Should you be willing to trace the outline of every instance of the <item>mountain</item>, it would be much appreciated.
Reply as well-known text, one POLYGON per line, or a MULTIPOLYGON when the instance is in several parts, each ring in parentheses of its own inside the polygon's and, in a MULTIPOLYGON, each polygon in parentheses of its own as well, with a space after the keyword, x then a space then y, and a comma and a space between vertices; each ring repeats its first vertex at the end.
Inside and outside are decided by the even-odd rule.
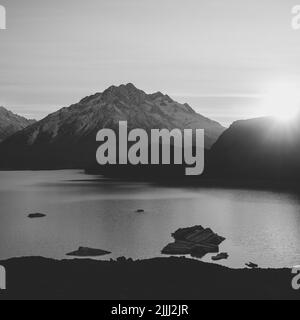
POLYGON ((36 121, 34 120, 29 120, 25 118, 18 115, 14 114, 3 107, 0 106, 0 142, 4 140, 15 133, 21 130, 34 123, 36 121))
POLYGON ((236 179, 247 179, 251 180, 255 179, 266 180, 296 180, 300 178, 300 119, 296 119, 292 122, 288 123, 283 123, 271 118, 259 118, 248 120, 235 122, 231 127, 222 134, 210 151, 207 160, 206 175, 217 178, 236 179))
POLYGON ((128 129, 141 128, 146 130, 163 128, 170 129, 177 128, 181 129, 190 128, 205 129, 205 145, 209 149, 225 129, 218 123, 198 114, 187 104, 180 104, 173 100, 167 95, 161 93, 147 94, 143 91, 138 89, 132 84, 118 86, 112 86, 103 92, 85 98, 68 108, 64 108, 50 115, 11 137, 0 145, 1 158, 0 163, 0 168, 29 169, 85 168, 95 163, 96 148, 100 145, 95 142, 97 132, 103 128, 118 130, 119 121, 128 120, 128 129))

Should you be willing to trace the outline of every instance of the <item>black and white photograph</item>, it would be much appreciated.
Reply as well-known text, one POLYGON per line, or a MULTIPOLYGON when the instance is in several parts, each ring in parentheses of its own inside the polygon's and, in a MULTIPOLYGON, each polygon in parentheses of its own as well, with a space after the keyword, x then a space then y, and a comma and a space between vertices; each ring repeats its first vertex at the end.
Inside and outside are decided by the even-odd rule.
POLYGON ((0 300, 98 300, 112 304, 105 312, 117 319, 128 318, 188 317, 200 311, 192 302, 203 300, 300 300, 300 0, 51 0, 0 0, 0 300))

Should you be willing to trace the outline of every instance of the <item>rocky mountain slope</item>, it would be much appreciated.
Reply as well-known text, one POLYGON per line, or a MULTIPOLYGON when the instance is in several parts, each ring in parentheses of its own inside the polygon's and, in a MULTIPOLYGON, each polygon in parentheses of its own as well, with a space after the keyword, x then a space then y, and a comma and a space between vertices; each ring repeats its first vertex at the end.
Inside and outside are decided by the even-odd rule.
POLYGON ((161 93, 147 94, 143 91, 138 89, 132 84, 118 86, 112 86, 103 92, 85 98, 78 103, 58 111, 13 136, 0 145, 0 151, 4 156, 0 161, 0 167, 4 168, 25 169, 85 168, 95 163, 96 148, 100 144, 96 144, 96 133, 103 128, 110 128, 118 131, 119 120, 127 120, 129 129, 138 128, 149 130, 155 128, 164 128, 169 129, 178 128, 182 129, 189 128, 205 129, 205 145, 209 149, 225 129, 220 124, 198 114, 188 105, 177 103, 168 96, 161 93))
POLYGON ((21 130, 34 123, 36 121, 32 120, 29 120, 25 118, 15 114, 9 111, 3 107, 0 107, 0 142, 4 140, 15 133, 21 130))

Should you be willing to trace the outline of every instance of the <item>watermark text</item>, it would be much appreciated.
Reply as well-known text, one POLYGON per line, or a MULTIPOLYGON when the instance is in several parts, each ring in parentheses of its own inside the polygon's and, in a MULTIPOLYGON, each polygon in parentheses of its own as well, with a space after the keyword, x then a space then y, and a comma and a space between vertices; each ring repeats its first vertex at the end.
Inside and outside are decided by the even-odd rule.
POLYGON ((4 6, 0 5, 0 30, 5 30, 6 28, 6 8, 4 6))
POLYGON ((98 164, 103 165, 125 165, 129 164, 134 165, 185 165, 185 175, 190 176, 201 175, 204 170, 204 130, 200 129, 193 130, 188 128, 183 130, 177 129, 170 130, 164 129, 151 129, 150 138, 148 132, 143 129, 134 129, 128 132, 128 128, 127 121, 119 121, 119 133, 118 138, 114 130, 108 129, 103 129, 98 132, 96 139, 98 142, 102 142, 101 146, 98 148, 96 156, 98 164))
POLYGON ((292 23, 291 23, 293 31, 294 30, 300 30, 300 3, 299 5, 295 5, 292 9, 292 23))
POLYGON ((2 266, 0 264, 0 290, 6 290, 6 269, 2 266))
POLYGON ((294 268, 293 266, 292 273, 294 276, 292 280, 292 288, 295 290, 299 290, 300 288, 300 266, 295 266, 294 268))

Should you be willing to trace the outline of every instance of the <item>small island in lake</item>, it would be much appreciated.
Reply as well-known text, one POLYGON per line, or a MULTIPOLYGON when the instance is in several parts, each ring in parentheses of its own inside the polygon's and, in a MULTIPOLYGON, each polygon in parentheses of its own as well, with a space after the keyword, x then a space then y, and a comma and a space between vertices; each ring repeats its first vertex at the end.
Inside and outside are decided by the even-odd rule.
POLYGON ((38 213, 32 213, 28 215, 28 218, 33 219, 43 218, 46 217, 46 214, 38 213))

